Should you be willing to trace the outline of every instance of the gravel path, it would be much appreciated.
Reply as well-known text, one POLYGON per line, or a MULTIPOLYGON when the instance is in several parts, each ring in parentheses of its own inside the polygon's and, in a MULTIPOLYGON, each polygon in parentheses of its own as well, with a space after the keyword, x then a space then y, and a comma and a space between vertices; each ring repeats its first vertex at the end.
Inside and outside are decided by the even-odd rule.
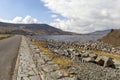
POLYGON ((19 36, 14 36, 9 38, 1 40, 0 41, 0 80, 11 80, 14 69, 15 63, 17 56, 19 46, 21 39, 21 37, 19 36))

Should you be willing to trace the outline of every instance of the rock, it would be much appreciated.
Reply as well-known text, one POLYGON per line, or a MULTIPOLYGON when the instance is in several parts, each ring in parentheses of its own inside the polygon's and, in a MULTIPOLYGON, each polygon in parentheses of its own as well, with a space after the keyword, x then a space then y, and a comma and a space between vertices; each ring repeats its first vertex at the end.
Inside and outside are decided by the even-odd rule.
POLYGON ((103 59, 104 57, 104 65, 102 66, 107 67, 113 66, 113 62, 112 58, 104 56, 103 59))
POLYGON ((112 59, 112 58, 104 56, 98 56, 95 61, 96 63, 102 66, 107 67, 113 66, 113 62, 114 63, 112 59))
POLYGON ((59 66, 55 64, 54 65, 50 65, 46 64, 47 65, 42 65, 42 69, 46 72, 51 72, 59 69, 59 66))
POLYGON ((57 70, 53 72, 48 73, 48 75, 52 76, 53 78, 57 80, 57 79, 65 77, 68 77, 68 74, 66 73, 61 69, 62 70, 57 70))
POLYGON ((64 77, 66 78, 57 79, 60 80, 82 80, 75 77, 70 78, 68 77, 64 77))
POLYGON ((89 54, 88 53, 84 53, 80 55, 82 56, 80 57, 84 58, 89 57, 89 54))
POLYGON ((90 57, 96 59, 97 57, 97 55, 92 53, 93 54, 89 54, 90 57))
POLYGON ((120 61, 115 59, 113 59, 114 65, 115 68, 120 69, 120 61))
POLYGON ((104 65, 104 59, 103 61, 102 56, 98 56, 95 60, 96 63, 102 66, 104 65))
MULTIPOLYGON (((30 76, 29 79, 32 80, 40 80, 38 76, 30 76)), ((26 80, 26 79, 25 78, 25 80, 26 80)))
POLYGON ((86 57, 88 58, 82 58, 82 62, 95 62, 95 59, 91 57, 86 57))
POLYGON ((38 49, 35 50, 36 53, 40 53, 40 50, 38 49))

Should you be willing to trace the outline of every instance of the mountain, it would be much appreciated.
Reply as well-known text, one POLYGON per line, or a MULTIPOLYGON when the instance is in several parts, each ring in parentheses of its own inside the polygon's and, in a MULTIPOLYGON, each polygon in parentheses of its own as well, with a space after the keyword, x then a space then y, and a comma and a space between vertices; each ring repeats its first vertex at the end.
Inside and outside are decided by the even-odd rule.
POLYGON ((0 22, 0 33, 5 33, 16 34, 31 35, 69 35, 74 34, 76 33, 61 31, 63 30, 58 29, 46 24, 20 24, 6 23, 0 22))
POLYGON ((115 47, 116 47, 120 46, 120 29, 116 30, 111 30, 111 32, 107 34, 107 35, 100 39, 100 41, 102 41, 106 43, 108 43, 114 46, 115 47))
POLYGON ((88 34, 97 35, 104 35, 104 36, 108 34, 111 30, 104 30, 100 31, 96 31, 88 34))

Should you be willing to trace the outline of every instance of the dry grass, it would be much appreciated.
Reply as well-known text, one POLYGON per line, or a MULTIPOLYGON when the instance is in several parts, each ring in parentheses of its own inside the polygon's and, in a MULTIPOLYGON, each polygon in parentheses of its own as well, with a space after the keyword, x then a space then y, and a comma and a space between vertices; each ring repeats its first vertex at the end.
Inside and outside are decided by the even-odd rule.
POLYGON ((119 60, 120 60, 120 55, 115 53, 111 53, 103 51, 97 50, 89 50, 81 49, 81 48, 79 49, 85 52, 90 51, 91 51, 95 54, 104 56, 112 58, 119 60))
POLYGON ((54 58, 53 61, 54 62, 62 67, 66 67, 71 65, 72 64, 72 60, 71 62, 70 60, 65 58, 61 56, 58 56, 54 58))
POLYGON ((7 38, 11 36, 10 34, 0 34, 0 39, 2 39, 7 38))
POLYGON ((51 58, 53 58, 53 60, 52 60, 54 63, 59 65, 60 67, 64 67, 64 68, 69 66, 73 64, 73 63, 74 62, 69 59, 59 55, 57 55, 47 48, 45 48, 46 44, 46 42, 42 41, 36 42, 38 41, 34 42, 39 48, 40 50, 44 52, 45 55, 51 58))
POLYGON ((100 41, 104 41, 102 42, 110 44, 115 47, 119 47, 120 45, 120 29, 116 29, 118 30, 113 30, 108 34, 101 39, 100 40, 100 41))
POLYGON ((96 54, 105 56, 117 59, 118 60, 120 60, 120 55, 115 53, 112 53, 101 51, 94 50, 93 52, 96 54))

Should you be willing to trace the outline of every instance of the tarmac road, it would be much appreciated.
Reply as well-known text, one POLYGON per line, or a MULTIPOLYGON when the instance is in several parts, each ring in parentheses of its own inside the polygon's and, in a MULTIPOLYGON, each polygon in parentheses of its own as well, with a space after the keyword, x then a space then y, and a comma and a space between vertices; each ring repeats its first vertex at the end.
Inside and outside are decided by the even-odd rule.
POLYGON ((21 36, 16 35, 16 36, 11 37, 6 39, 0 40, 0 80, 11 80, 12 78, 12 77, 14 70, 16 59, 17 59, 18 51, 20 44, 21 40, 21 36))

